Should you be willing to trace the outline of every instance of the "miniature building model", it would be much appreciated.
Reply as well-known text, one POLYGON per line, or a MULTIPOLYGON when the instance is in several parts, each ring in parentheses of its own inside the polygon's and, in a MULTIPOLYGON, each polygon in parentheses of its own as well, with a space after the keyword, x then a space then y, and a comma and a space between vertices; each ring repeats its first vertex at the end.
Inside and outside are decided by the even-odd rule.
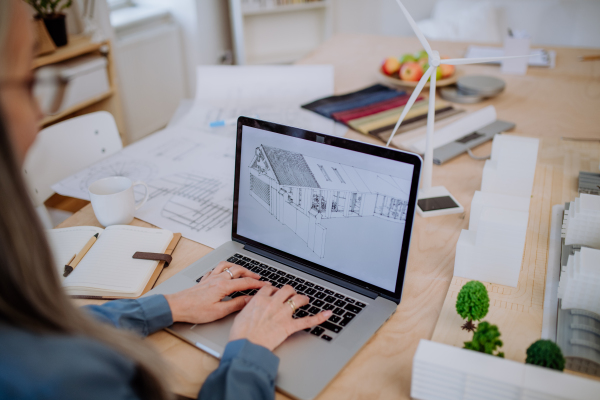
POLYGON ((262 145, 256 148, 254 157, 248 167, 250 176, 250 195, 279 221, 287 226, 299 236, 316 255, 324 258, 327 230, 321 223, 322 219, 368 217, 376 217, 399 223, 405 223, 411 182, 400 178, 365 170, 342 164, 306 156, 302 154, 268 146, 262 145))
POLYGON ((455 276, 515 287, 517 286, 524 250, 529 213, 529 206, 533 183, 539 140, 535 139, 508 135, 495 135, 493 144, 491 160, 487 161, 484 169, 481 192, 476 192, 472 202, 469 229, 462 231, 457 244, 454 273, 455 276))
POLYGON ((600 315, 600 250, 582 247, 580 251, 576 252, 568 257, 567 265, 561 273, 558 290, 558 298, 561 299, 561 309, 580 309, 589 311, 600 315))
POLYGON ((600 248, 600 196, 582 193, 575 201, 571 202, 568 211, 564 211, 568 215, 566 219, 565 230, 565 245, 571 245, 575 244, 579 245, 600 248))
POLYGON ((565 368, 569 370, 591 375, 600 376, 600 315, 585 310, 577 309, 559 309, 558 313, 557 336, 556 344, 560 347, 566 361, 565 368))
POLYGON ((517 400, 534 399, 573 400, 596 399, 600 390, 600 382, 563 373, 552 369, 526 364, 427 340, 421 340, 414 356, 411 389, 411 398, 420 400, 455 399, 494 399, 517 400))

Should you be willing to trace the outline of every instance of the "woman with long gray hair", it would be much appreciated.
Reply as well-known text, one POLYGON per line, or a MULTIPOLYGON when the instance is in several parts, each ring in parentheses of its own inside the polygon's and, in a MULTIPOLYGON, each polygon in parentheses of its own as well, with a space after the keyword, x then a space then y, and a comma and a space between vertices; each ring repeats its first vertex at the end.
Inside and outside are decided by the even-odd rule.
POLYGON ((74 306, 62 289, 44 233, 29 199, 20 172, 20 166, 35 137, 41 116, 32 92, 34 81, 32 71, 35 44, 30 11, 21 0, 0 0, 0 399, 165 399, 171 396, 165 381, 165 368, 158 354, 140 339, 177 321, 199 324, 213 321, 238 311, 220 366, 207 379, 199 395, 200 399, 274 399, 274 385, 279 359, 271 352, 292 333, 324 322, 331 315, 329 311, 310 317, 293 319, 287 300, 292 298, 298 307, 308 304, 308 297, 297 295, 290 285, 278 289, 258 280, 259 276, 239 266, 223 262, 192 288, 167 296, 158 295, 136 300, 119 300, 80 309, 74 306), (244 296, 227 301, 221 301, 234 291, 260 289, 254 297, 244 296))

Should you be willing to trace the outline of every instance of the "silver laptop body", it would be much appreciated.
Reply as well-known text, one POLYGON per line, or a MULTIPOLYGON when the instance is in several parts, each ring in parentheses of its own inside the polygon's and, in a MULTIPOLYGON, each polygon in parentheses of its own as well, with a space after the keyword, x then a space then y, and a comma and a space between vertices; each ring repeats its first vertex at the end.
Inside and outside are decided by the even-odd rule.
MULTIPOLYGON (((294 334, 274 351, 281 360, 276 385, 284 393, 297 399, 314 399, 395 311, 400 301, 421 169, 421 158, 412 154, 240 116, 238 124, 232 239, 146 294, 170 294, 193 286, 206 273, 222 261, 233 260, 258 273, 265 279, 270 276, 277 277, 272 282, 277 285, 290 284, 311 298, 311 304, 296 313, 298 317, 330 308, 334 313, 326 325, 294 334), (385 263, 385 269, 374 270, 385 263)), ((234 314, 213 323, 198 325, 175 323, 168 331, 219 359, 223 353, 234 318, 234 314)))

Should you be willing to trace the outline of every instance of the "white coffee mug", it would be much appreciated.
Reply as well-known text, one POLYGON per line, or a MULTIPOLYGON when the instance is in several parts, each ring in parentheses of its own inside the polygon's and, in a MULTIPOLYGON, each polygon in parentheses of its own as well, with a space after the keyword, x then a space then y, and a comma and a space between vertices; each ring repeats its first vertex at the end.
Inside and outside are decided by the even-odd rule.
POLYGON ((88 189, 93 209, 97 219, 105 227, 112 225, 128 224, 132 222, 135 211, 144 205, 148 198, 149 194, 148 188, 145 183, 140 181, 134 182, 130 179, 126 177, 115 176, 101 179, 93 183, 88 189), (140 185, 145 186, 145 196, 140 202, 135 203, 133 186, 140 185))

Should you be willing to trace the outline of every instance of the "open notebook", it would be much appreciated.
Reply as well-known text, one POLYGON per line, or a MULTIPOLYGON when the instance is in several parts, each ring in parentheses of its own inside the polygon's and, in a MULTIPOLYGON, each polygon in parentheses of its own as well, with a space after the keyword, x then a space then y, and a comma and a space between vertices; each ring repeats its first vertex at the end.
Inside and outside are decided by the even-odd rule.
POLYGON ((164 253, 173 239, 174 234, 167 230, 140 227, 125 225, 115 225, 104 229, 91 226, 85 226, 48 230, 48 238, 54 255, 55 263, 64 288, 69 295, 115 297, 140 297, 158 267, 159 261, 135 259, 131 257, 137 252, 164 253), (64 267, 75 254, 79 253, 92 236, 99 232, 98 239, 69 276, 63 279, 64 267))

